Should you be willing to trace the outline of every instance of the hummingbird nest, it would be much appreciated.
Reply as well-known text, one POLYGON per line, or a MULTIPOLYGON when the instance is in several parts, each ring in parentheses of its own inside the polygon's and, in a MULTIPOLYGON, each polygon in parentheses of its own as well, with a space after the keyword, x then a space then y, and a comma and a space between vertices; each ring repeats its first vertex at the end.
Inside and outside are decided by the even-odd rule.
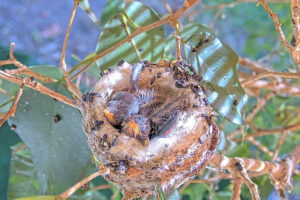
POLYGON ((112 70, 106 70, 92 91, 84 94, 81 109, 83 116, 84 128, 88 138, 88 142, 93 153, 100 163, 110 169, 110 173, 103 175, 105 179, 116 184, 123 194, 124 198, 128 199, 150 195, 157 194, 157 187, 160 186, 165 191, 176 188, 199 173, 207 164, 212 156, 219 141, 219 135, 217 126, 212 115, 212 109, 206 98, 205 89, 201 84, 201 76, 196 74, 192 66, 181 61, 167 62, 162 62, 158 64, 153 64, 146 61, 138 63, 133 66, 123 61, 112 70))

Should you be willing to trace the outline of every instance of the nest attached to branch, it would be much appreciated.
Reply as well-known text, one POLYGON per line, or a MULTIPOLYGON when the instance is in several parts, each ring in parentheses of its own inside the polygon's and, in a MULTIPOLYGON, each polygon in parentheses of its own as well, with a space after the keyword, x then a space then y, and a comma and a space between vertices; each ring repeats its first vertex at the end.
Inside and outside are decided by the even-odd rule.
MULTIPOLYGON (((176 188, 199 173, 207 164, 213 153, 219 141, 219 133, 212 114, 212 109, 207 101, 204 88, 200 83, 202 78, 194 72, 192 66, 178 61, 172 63, 164 62, 157 64, 144 63, 145 67, 140 71, 136 83, 137 90, 133 87, 132 76, 133 67, 124 61, 112 70, 107 71, 97 83, 92 92, 88 92, 84 95, 81 110, 83 117, 84 128, 87 134, 88 142, 93 153, 101 164, 109 168, 110 172, 103 177, 107 180, 115 183, 127 199, 156 194, 158 185, 165 191, 176 188), (153 99, 160 98, 160 103, 151 104, 151 100, 139 104, 135 114, 146 116, 148 133, 127 131, 124 118, 121 125, 115 125, 105 112, 115 95, 121 92, 129 93, 138 98, 146 93, 153 99), (142 114, 142 107, 149 105, 146 114, 142 114)), ((126 114, 126 118, 131 117, 126 114)))

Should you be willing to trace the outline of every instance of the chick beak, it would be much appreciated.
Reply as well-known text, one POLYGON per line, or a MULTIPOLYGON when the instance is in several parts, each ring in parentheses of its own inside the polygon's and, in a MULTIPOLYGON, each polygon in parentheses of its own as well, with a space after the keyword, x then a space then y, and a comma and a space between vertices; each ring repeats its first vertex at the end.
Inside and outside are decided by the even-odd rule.
POLYGON ((141 133, 139 127, 139 126, 134 120, 130 120, 125 126, 124 129, 129 136, 137 138, 135 137, 138 137, 141 133))
POLYGON ((114 117, 114 113, 110 112, 110 111, 108 108, 104 110, 104 113, 108 121, 112 124, 116 124, 114 117))

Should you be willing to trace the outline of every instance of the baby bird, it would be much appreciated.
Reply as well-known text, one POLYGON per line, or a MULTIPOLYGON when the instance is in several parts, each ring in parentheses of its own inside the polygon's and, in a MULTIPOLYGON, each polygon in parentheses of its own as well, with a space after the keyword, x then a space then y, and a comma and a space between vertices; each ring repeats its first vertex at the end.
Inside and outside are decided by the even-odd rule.
POLYGON ((105 116, 112 125, 122 127, 122 132, 129 136, 138 139, 144 146, 148 143, 150 138, 160 135, 167 135, 175 125, 180 113, 184 108, 184 97, 179 98, 172 100, 166 99, 156 94, 155 89, 143 90, 138 88, 137 83, 140 74, 145 67, 146 63, 142 62, 133 66, 131 73, 131 78, 130 82, 132 86, 133 92, 125 91, 116 92, 107 104, 107 107, 104 111, 105 116))

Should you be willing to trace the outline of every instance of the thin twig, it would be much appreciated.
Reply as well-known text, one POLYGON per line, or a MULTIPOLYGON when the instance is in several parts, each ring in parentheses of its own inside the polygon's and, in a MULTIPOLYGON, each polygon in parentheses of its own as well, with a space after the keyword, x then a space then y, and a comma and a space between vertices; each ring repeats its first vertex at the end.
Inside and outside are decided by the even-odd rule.
POLYGON ((280 128, 269 130, 261 130, 254 133, 248 134, 243 137, 238 138, 234 139, 233 140, 233 141, 238 142, 242 141, 244 139, 242 138, 247 139, 250 137, 254 137, 253 138, 267 135, 271 135, 277 133, 281 133, 285 131, 290 132, 296 131, 296 130, 300 129, 300 123, 298 123, 284 128, 280 128))
POLYGON ((91 181, 93 179, 101 175, 108 173, 108 169, 106 168, 104 168, 100 170, 83 179, 70 188, 64 192, 60 194, 60 196, 62 199, 66 199, 70 196, 80 188, 84 185, 91 181))
POLYGON ((166 0, 162 0, 164 5, 166 9, 169 14, 172 14, 173 12, 170 5, 168 4, 166 0))
MULTIPOLYGON (((57 80, 53 78, 41 75, 41 74, 34 71, 29 68, 21 68, 17 69, 5 70, 6 73, 18 75, 24 74, 30 77, 33 77, 40 80, 45 83, 53 83, 57 82, 57 80)), ((17 64, 15 63, 19 61, 17 61, 10 63, 13 64, 17 64)))
POLYGON ((23 81, 24 80, 25 80, 24 84, 25 86, 37 91, 39 91, 39 92, 47 95, 58 100, 75 108, 77 108, 77 104, 65 96, 59 93, 55 92, 44 86, 36 81, 32 80, 33 79, 27 78, 23 79, 18 77, 13 76, 5 72, 1 71, 0 72, 0 78, 22 85, 23 81))
POLYGON ((300 88, 295 85, 289 84, 290 83, 281 82, 275 83, 275 84, 268 81, 262 80, 258 80, 254 82, 250 85, 246 87, 248 88, 267 89, 269 89, 273 91, 276 87, 276 92, 279 94, 285 94, 300 97, 300 88))
MULTIPOLYGON (((194 5, 198 0, 186 0, 183 7, 176 12, 175 13, 163 18, 160 20, 149 25, 143 27, 139 27, 129 36, 125 38, 116 44, 105 50, 95 55, 95 56, 91 62, 90 62, 71 78, 74 79, 80 74, 93 64, 99 59, 116 49, 122 45, 128 42, 129 42, 135 37, 143 33, 153 29, 167 23, 173 24, 176 23, 177 19, 190 7, 194 5)), ((75 69, 71 70, 74 71, 74 70, 75 69)), ((84 62, 86 61, 81 61, 84 62)))
POLYGON ((264 107, 268 101, 276 95, 276 93, 272 91, 270 92, 268 92, 263 98, 258 100, 256 107, 252 110, 252 112, 247 115, 246 120, 248 122, 250 122, 259 111, 264 108, 264 107))
POLYGON ((300 68, 300 37, 299 21, 300 15, 300 9, 299 5, 298 0, 291 0, 290 3, 292 15, 293 29, 294 34, 293 35, 293 39, 295 40, 292 46, 292 54, 291 54, 293 58, 298 65, 299 70, 300 68))
POLYGON ((279 33, 279 35, 280 39, 289 52, 293 51, 292 50, 292 49, 289 43, 286 39, 281 27, 281 24, 276 13, 273 12, 268 5, 265 0, 259 0, 259 2, 264 8, 272 19, 273 20, 278 33, 279 33))
POLYGON ((91 190, 95 191, 98 190, 109 189, 113 188, 113 185, 108 184, 105 184, 101 185, 91 188, 91 190))
POLYGON ((277 145, 275 149, 272 157, 272 161, 275 161, 276 160, 280 150, 282 144, 283 144, 285 137, 288 133, 287 131, 283 131, 278 141, 277 145))
POLYGON ((0 123, 0 128, 4 123, 10 116, 14 116, 17 106, 18 103, 23 92, 24 85, 25 83, 25 79, 24 79, 15 97, 12 105, 10 109, 4 116, 1 120, 0 123))
POLYGON ((68 26, 64 40, 63 46, 62 49, 61 57, 59 66, 63 72, 66 81, 66 85, 69 91, 78 99, 80 99, 82 95, 81 91, 79 89, 72 81, 69 76, 69 75, 66 70, 67 70, 65 59, 66 49, 70 32, 71 27, 75 16, 77 7, 79 3, 79 0, 75 0, 71 16, 69 21, 68 26))
POLYGON ((9 59, 7 60, 1 60, 0 62, 0 66, 11 64, 15 65, 18 69, 8 70, 6 70, 7 73, 14 74, 25 74, 29 76, 32 76, 46 83, 52 83, 58 81, 50 77, 44 76, 32 70, 25 65, 18 61, 14 56, 14 51, 15 45, 13 42, 10 44, 9 59))
POLYGON ((73 7, 72 12, 68 25, 64 40, 62 50, 61 57, 60 61, 59 66, 65 70, 67 70, 66 67, 65 58, 67 45, 70 32, 71 27, 76 13, 76 9, 79 3, 79 0, 75 0, 74 2, 74 6, 73 7))
POLYGON ((213 28, 217 20, 222 13, 224 9, 224 7, 220 8, 218 10, 211 21, 209 25, 209 27, 213 28))
POLYGON ((0 93, 1 93, 11 98, 14 97, 8 93, 8 92, 1 88, 0 89, 0 93))
POLYGON ((180 36, 179 36, 175 33, 173 33, 174 38, 175 36, 177 47, 177 51, 175 52, 177 52, 176 56, 177 54, 177 59, 178 61, 182 61, 181 53, 180 48, 180 43, 181 39, 180 36))
POLYGON ((14 155, 17 154, 17 153, 25 148, 26 148, 26 146, 28 145, 24 144, 15 150, 13 152, 14 155))
POLYGON ((271 77, 276 77, 287 78, 300 79, 300 73, 281 72, 266 72, 262 73, 241 82, 242 86, 245 87, 251 84, 257 80, 264 78, 271 77))
POLYGON ((247 140, 251 142, 252 144, 256 146, 262 151, 268 155, 268 156, 273 157, 273 152, 272 152, 266 147, 252 137, 248 137, 247 140))

